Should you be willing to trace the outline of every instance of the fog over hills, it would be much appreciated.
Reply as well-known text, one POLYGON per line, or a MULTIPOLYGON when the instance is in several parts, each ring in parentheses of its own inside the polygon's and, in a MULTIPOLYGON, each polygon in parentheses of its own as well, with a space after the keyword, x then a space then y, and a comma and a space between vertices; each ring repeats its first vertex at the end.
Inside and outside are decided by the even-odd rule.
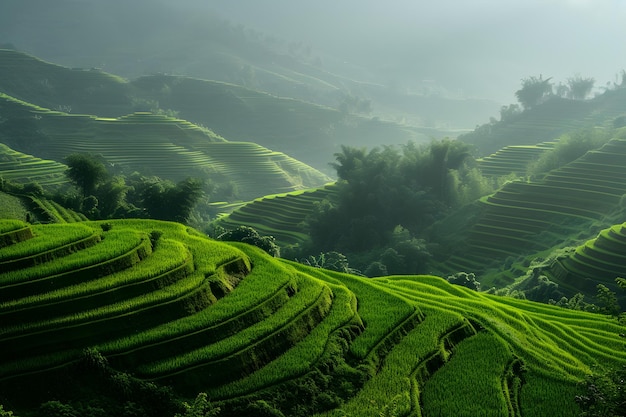
MULTIPOLYGON (((273 82, 262 78, 279 66, 331 84, 342 91, 372 100, 373 116, 394 117, 420 125, 471 128, 497 115, 500 105, 515 103, 514 93, 523 78, 533 76, 553 77, 555 85, 577 75, 594 78, 597 92, 613 81, 626 64, 620 52, 620 43, 625 37, 626 4, 613 0, 540 0, 420 1, 398 0, 387 2, 345 0, 341 1, 292 2, 285 0, 252 1, 142 0, 100 2, 93 0, 60 0, 54 3, 40 0, 3 0, 0 6, 0 44, 11 44, 20 50, 63 65, 81 67, 97 67, 130 78, 157 71, 241 83, 241 79, 231 77, 234 72, 255 69, 260 89, 281 95, 291 95, 286 91, 270 90, 273 82), (245 50, 231 42, 242 34, 259 43, 245 50)), ((295 88, 294 96, 326 105, 336 106, 341 96, 336 90, 319 90, 308 96, 295 88)))
POLYGON ((513 92, 518 88, 520 79, 539 74, 563 81, 577 73, 596 78, 596 86, 602 86, 626 65, 619 51, 622 40, 626 37, 626 28, 622 23, 626 18, 626 3, 613 0, 508 0, 504 1, 484 0, 470 2, 459 0, 427 1, 396 0, 389 2, 347 0, 339 2, 324 0, 313 2, 291 2, 287 0, 256 1, 252 0, 231 1, 213 0, 211 4, 214 9, 228 18, 259 29, 276 33, 288 39, 300 40, 337 57, 343 57, 346 63, 357 63, 371 70, 374 77, 386 77, 413 89, 435 86, 455 95, 494 99, 503 103, 514 102, 513 92))

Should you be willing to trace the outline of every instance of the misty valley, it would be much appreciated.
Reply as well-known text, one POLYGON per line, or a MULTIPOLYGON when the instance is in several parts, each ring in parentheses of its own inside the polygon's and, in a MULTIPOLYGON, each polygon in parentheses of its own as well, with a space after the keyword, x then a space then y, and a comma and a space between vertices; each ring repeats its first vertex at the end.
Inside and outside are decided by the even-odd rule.
MULTIPOLYGON (((626 71, 616 65, 605 85, 590 66, 571 67, 564 77, 548 59, 538 62, 513 85, 488 70, 493 55, 467 58, 460 49, 449 62, 447 32, 426 42, 427 16, 442 17, 440 6, 403 2, 384 9, 372 2, 296 6, 283 0, 255 3, 146 1, 6 0, 0 11, 0 417, 411 416, 625 416, 626 407, 626 71), (406 19, 409 15, 422 22, 409 35, 406 19), (390 36, 380 51, 375 49, 383 32, 390 36), (407 44, 422 52, 414 62, 407 44)), ((476 48, 483 35, 480 18, 457 20, 465 5, 444 17, 476 48)), ((546 6, 572 16, 606 13, 605 7, 580 1, 546 6)), ((506 22, 527 12, 494 4, 490 13, 506 22)), ((515 40, 514 29, 501 39, 515 40)))

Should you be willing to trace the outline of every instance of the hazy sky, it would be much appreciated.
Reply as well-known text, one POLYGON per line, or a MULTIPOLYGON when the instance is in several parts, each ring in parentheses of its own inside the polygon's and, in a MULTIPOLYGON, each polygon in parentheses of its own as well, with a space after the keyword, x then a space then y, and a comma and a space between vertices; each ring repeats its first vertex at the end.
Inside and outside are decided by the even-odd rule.
POLYGON ((626 0, 472 0, 329 0, 302 1, 290 0, 206 0, 202 2, 230 20, 288 39, 310 44, 319 55, 326 52, 346 61, 362 64, 390 78, 415 76, 415 80, 430 80, 443 85, 451 91, 468 96, 493 98, 506 103, 514 101, 513 92, 519 87, 521 78, 542 74, 559 82, 577 74, 596 78, 596 87, 603 86, 626 66, 626 0))

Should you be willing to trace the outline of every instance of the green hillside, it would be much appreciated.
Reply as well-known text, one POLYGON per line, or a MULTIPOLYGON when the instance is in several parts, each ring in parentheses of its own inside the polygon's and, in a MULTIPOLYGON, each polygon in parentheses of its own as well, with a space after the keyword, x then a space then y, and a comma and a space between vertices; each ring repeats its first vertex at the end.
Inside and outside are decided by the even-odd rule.
POLYGON ((43 107, 61 111, 88 114, 95 114, 105 117, 115 117, 131 111, 130 87, 127 81, 122 78, 102 71, 96 68, 69 68, 44 61, 30 55, 11 50, 0 49, 0 92, 43 107))
POLYGON ((543 103, 532 108, 497 121, 477 127, 474 131, 460 136, 461 140, 476 146, 481 155, 487 155, 507 146, 514 145, 534 145, 540 142, 553 140, 562 135, 579 129, 597 126, 612 127, 617 119, 626 115, 626 88, 620 87, 608 91, 589 100, 574 100, 553 96, 543 103))
MULTIPOLYGON (((455 231, 456 237, 450 236, 446 239, 455 239, 456 248, 450 257, 439 265, 441 273, 469 271, 487 275, 488 285, 505 286, 517 274, 523 274, 533 259, 546 259, 556 249, 578 244, 596 235, 598 230, 609 226, 621 220, 623 213, 622 197, 626 192, 623 179, 626 166, 626 141, 623 137, 623 132, 618 131, 610 141, 600 148, 587 152, 583 156, 548 173, 540 179, 510 181, 495 193, 482 199, 477 206, 475 219, 455 231)), ((559 288, 569 297, 576 292, 593 293, 595 285, 582 278, 571 277, 559 288)), ((595 281, 603 282, 599 275, 595 281)), ((447 229, 444 222, 441 230, 447 229)))
MULTIPOLYGON (((341 144, 372 147, 382 144, 398 144, 413 140, 420 142, 454 133, 405 125, 341 112, 333 108, 283 96, 278 96, 238 85, 181 76, 159 75, 144 76, 128 81, 98 69, 66 68, 17 51, 0 49, 0 93, 55 111, 111 118, 118 118, 137 111, 166 112, 210 129, 228 140, 254 142, 271 149, 285 153, 323 171, 341 144)), ((19 115, 13 114, 8 122, 14 124, 23 124, 24 120, 14 120, 19 115)))
POLYGON ((490 176, 505 176, 513 173, 520 176, 524 176, 526 174, 529 164, 539 158, 542 153, 553 148, 554 143, 550 142, 545 142, 535 145, 515 145, 507 146, 488 156, 478 159, 478 165, 483 175, 490 176))
POLYGON ((222 216, 216 224, 228 230, 243 226, 251 226, 261 234, 273 236, 279 246, 286 246, 304 243, 308 238, 303 223, 314 208, 316 203, 319 203, 326 199, 330 200, 334 199, 336 188, 334 183, 319 188, 266 196, 252 201, 245 204, 226 215, 222 216))
MULTIPOLYGON (((14 149, 56 161, 62 161, 71 153, 91 153, 101 155, 108 163, 130 172, 135 171, 176 181, 192 176, 211 180, 217 183, 234 183, 241 199, 248 200, 268 194, 302 189, 324 184, 330 179, 318 171, 280 152, 275 152, 250 142, 229 142, 209 131, 184 120, 145 112, 139 112, 113 119, 53 111, 29 104, 0 93, 0 108, 8 118, 0 127, 0 139, 14 149), (261 186, 250 180, 264 178, 261 186)), ((10 174, 12 179, 20 181, 30 180, 32 173, 21 170, 23 177, 10 174)), ((13 167, 22 168, 13 163, 13 167)))
POLYGON ((0 19, 0 26, 5 28, 3 35, 18 47, 47 60, 71 67, 100 67, 130 79, 153 73, 178 74, 236 84, 282 97, 288 97, 337 108, 348 95, 371 103, 372 116, 396 120, 409 119, 413 124, 467 129, 498 111, 500 104, 493 101, 469 98, 455 99, 422 81, 416 73, 414 81, 398 82, 385 69, 383 75, 341 57, 328 56, 302 39, 283 39, 225 19, 208 10, 194 11, 181 4, 176 7, 147 0, 136 0, 136 9, 120 5, 109 6, 95 2, 76 2, 72 0, 58 0, 54 5, 42 0, 31 0, 28 5, 15 0, 7 0, 0 19), (47 36, 38 36, 29 26, 46 32, 47 36))
POLYGON ((30 183, 35 182, 43 186, 58 185, 64 184, 68 182, 67 178, 64 173, 67 168, 64 164, 51 160, 46 160, 16 151, 1 143, 0 144, 0 178, 14 182, 23 183, 30 183))
POLYGON ((256 415, 260 407, 281 409, 284 415, 295 416, 316 414, 374 416, 391 412, 401 415, 572 416, 579 412, 575 397, 586 374, 626 364, 621 325, 608 317, 471 291, 432 276, 404 276, 366 279, 273 259, 252 246, 214 242, 179 224, 144 220, 77 223, 65 225, 30 225, 14 220, 1 220, 0 225, 0 342, 3 354, 0 363, 0 403, 19 414, 52 399, 82 410, 106 407, 110 415, 131 403, 145 415, 172 415, 181 410, 178 398, 191 400, 202 391, 221 409, 220 415, 256 415), (159 388, 160 384, 173 387, 170 394, 159 388))
POLYGON ((131 83, 137 90, 137 95, 151 102, 158 102, 162 108, 179 110, 181 117, 208 127, 229 140, 252 141, 261 145, 284 152, 319 169, 324 169, 332 159, 334 153, 340 151, 340 145, 345 145, 373 147, 383 144, 400 144, 409 141, 424 142, 433 137, 443 137, 448 132, 399 124, 373 118, 368 118, 342 112, 330 107, 322 106, 287 97, 281 97, 231 84, 176 76, 155 75, 138 78, 131 83))
POLYGON ((598 283, 614 290, 616 289, 616 278, 626 276, 626 224, 618 224, 601 231, 596 238, 590 240, 579 246, 570 254, 557 258, 550 267, 550 274, 561 286, 575 290, 586 292, 593 291, 598 283))

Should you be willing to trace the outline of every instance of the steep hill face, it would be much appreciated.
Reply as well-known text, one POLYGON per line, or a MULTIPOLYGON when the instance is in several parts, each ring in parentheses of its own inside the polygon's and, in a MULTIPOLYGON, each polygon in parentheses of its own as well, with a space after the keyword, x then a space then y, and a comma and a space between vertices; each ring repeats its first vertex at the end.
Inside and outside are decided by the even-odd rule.
POLYGON ((120 116, 132 111, 131 88, 127 81, 122 78, 102 71, 96 68, 69 68, 44 61, 30 55, 11 50, 0 49, 0 92, 30 103, 51 109, 68 113, 92 114, 104 117, 111 117, 120 116))
MULTIPOLYGON (((392 87, 388 74, 377 75, 353 63, 347 64, 343 56, 333 57, 302 43, 300 39, 279 39, 271 33, 260 33, 237 22, 226 21, 210 11, 210 5, 193 6, 193 2, 171 3, 162 1, 134 0, 132 4, 119 0, 111 0, 106 5, 95 1, 59 0, 53 5, 43 0, 30 0, 29 4, 16 0, 4 0, 0 23, 4 37, 0 42, 12 42, 17 48, 69 67, 101 68, 130 79, 153 73, 178 74, 236 84, 282 97, 289 97, 336 108, 349 96, 372 102, 373 115, 383 118, 394 116, 409 120, 412 124, 470 129, 499 110, 500 104, 488 100, 452 99, 427 92, 420 95, 407 93, 404 88, 392 87)), ((420 85, 421 80, 415 80, 414 84, 420 85)))
POLYGON ((70 410, 100 409, 107 415, 119 415, 130 407, 144 416, 171 416, 183 410, 180 401, 203 391, 220 410, 219 416, 250 415, 279 410, 286 416, 335 415, 379 416, 383 413, 456 416, 461 415, 515 416, 577 415, 578 382, 597 367, 619 367, 626 364, 620 325, 608 317, 471 291, 432 276, 410 276, 367 279, 275 259, 252 246, 215 242, 180 224, 145 220, 123 220, 55 225, 32 225, 16 220, 0 219, 0 348, 0 388, 2 405, 19 413, 36 410, 40 403, 54 399, 70 410))
POLYGON ((68 68, 52 64, 22 53, 10 50, 0 50, 0 92, 23 101, 45 108, 66 113, 95 115, 100 117, 115 118, 137 111, 149 111, 174 115, 208 128, 229 140, 251 142, 289 155, 329 174, 328 164, 341 145, 374 147, 384 144, 401 144, 409 141, 424 142, 431 138, 445 136, 446 132, 397 124, 373 118, 366 118, 292 98, 280 97, 233 84, 176 76, 157 75, 141 77, 131 82, 97 69, 68 68))
POLYGON ((571 132, 579 129, 597 126, 610 127, 619 127, 624 125, 618 119, 626 115, 626 89, 622 86, 588 100, 574 100, 557 97, 553 97, 542 104, 518 114, 512 115, 501 121, 480 126, 472 132, 460 136, 461 140, 476 146, 481 155, 487 155, 507 146, 514 145, 533 145, 545 141, 551 141, 565 133, 571 132))
MULTIPOLYGON (((503 286, 511 276, 505 271, 515 264, 528 266, 533 258, 545 258, 554 250, 595 236, 599 229, 610 226, 623 216, 622 196, 626 193, 625 179, 626 171, 626 142, 623 131, 618 131, 615 137, 602 147, 588 152, 580 158, 548 173, 541 180, 513 181, 506 184, 494 194, 483 198, 480 202, 475 219, 471 221, 468 229, 460 230, 456 242, 457 248, 449 259, 439 265, 443 272, 464 271, 482 273, 490 269, 503 271, 488 285, 503 286)), ((586 282, 587 277, 579 279, 573 278, 563 282, 562 294, 570 296, 577 292, 594 295, 595 285, 586 282)), ((607 281, 599 276, 596 284, 607 281)))
MULTIPOLYGON (((145 112, 140 112, 114 119, 108 119, 85 115, 74 115, 46 109, 25 103, 0 93, 0 106, 6 119, 0 125, 0 139, 17 151, 33 154, 56 161, 62 161, 70 154, 83 152, 101 155, 111 164, 129 172, 138 171, 146 175, 154 175, 175 181, 191 176, 212 180, 216 183, 231 183, 236 186, 241 199, 249 200, 268 194, 308 188, 325 184, 330 179, 320 172, 280 152, 275 152, 251 142, 229 142, 210 131, 183 120, 145 112)), ((6 166, 0 172, 11 176, 15 167, 6 166)), ((21 171, 24 177, 31 177, 33 173, 21 171)))

